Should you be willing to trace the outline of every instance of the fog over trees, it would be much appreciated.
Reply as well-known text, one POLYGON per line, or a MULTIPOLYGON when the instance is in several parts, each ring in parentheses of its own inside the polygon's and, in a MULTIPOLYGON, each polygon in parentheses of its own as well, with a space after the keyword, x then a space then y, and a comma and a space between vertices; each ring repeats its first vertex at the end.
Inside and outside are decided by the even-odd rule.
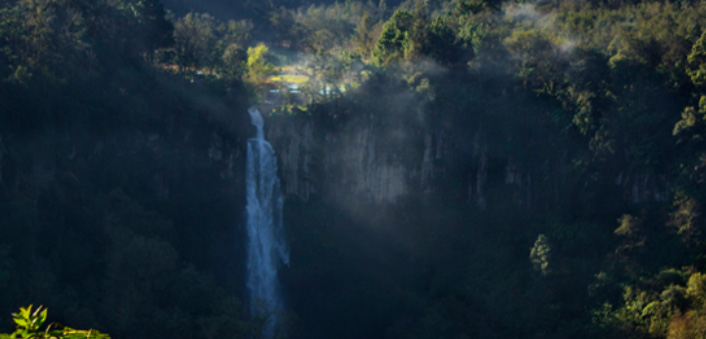
POLYGON ((423 0, 389 1, 207 0, 0 0, 0 334, 0 338, 41 337, 74 338, 133 338, 699 338, 706 335, 706 186, 706 1, 575 0, 559 1, 423 0), (274 150, 279 191, 267 196, 283 200, 282 221, 288 262, 275 265, 282 308, 272 313, 249 293, 247 183, 248 140, 256 136, 247 108, 257 108, 264 118, 264 137, 274 150))

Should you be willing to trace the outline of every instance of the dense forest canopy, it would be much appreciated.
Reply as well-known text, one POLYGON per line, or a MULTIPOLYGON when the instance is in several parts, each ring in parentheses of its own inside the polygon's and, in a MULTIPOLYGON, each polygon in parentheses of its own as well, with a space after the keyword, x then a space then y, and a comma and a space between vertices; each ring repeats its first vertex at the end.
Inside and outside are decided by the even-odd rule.
POLYGON ((30 304, 47 306, 51 320, 79 328, 95 328, 116 338, 263 338, 266 319, 251 316, 246 288, 245 183, 246 143, 256 133, 245 110, 255 105, 265 114, 265 132, 276 153, 284 200, 284 226, 291 253, 289 266, 280 268, 286 310, 276 336, 295 338, 689 338, 706 336, 706 186, 706 1, 573 0, 567 1, 436 0, 376 1, 0 0, 0 316, 0 333, 15 330, 10 313, 30 304))

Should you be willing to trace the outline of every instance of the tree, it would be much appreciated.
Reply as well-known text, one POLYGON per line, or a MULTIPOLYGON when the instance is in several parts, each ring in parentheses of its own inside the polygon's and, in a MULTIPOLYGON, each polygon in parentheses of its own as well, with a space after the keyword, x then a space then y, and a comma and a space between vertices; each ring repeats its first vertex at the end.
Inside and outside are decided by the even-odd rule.
MULTIPOLYGON (((157 0, 119 0, 112 4, 107 4, 103 1, 97 1, 93 4, 82 6, 86 17, 103 16, 107 13, 113 14, 118 20, 112 21, 112 27, 101 27, 99 31, 92 35, 104 39, 115 34, 113 44, 117 44, 124 54, 129 57, 143 56, 148 62, 152 62, 155 50, 171 46, 173 42, 173 24, 166 19, 166 12, 162 4, 157 0)), ((101 26, 101 20, 92 24, 101 26)))
POLYGON ((551 247, 548 238, 543 234, 539 234, 539 235, 530 251, 530 259, 535 270, 539 272, 543 275, 547 275, 550 271, 549 266, 549 260, 551 256, 551 247))
POLYGON ((174 28, 173 24, 165 18, 166 13, 161 3, 157 0, 143 0, 133 1, 128 5, 133 14, 133 27, 132 31, 139 40, 140 52, 145 54, 149 61, 152 61, 155 49, 170 47, 174 42, 173 34, 174 28))
POLYGON ((247 50, 247 72, 248 70, 247 80, 256 87, 264 83, 266 77, 275 74, 275 67, 268 61, 269 49, 264 43, 260 43, 254 47, 249 47, 247 50))
POLYGON ((428 55, 435 60, 445 65, 452 65, 458 63, 461 59, 462 55, 462 51, 459 45, 456 41, 456 37, 454 33, 448 25, 443 17, 436 17, 430 24, 428 28, 429 32, 429 36, 426 42, 424 53, 428 55))
POLYGON ((356 31, 354 35, 353 40, 357 46, 362 55, 368 55, 374 47, 374 40, 372 34, 371 22, 372 21, 367 10, 362 16, 360 21, 356 27, 356 31))
POLYGON ((495 10, 499 10, 502 4, 502 0, 457 0, 456 5, 456 11, 462 14, 468 14, 466 13, 476 14, 489 9, 495 10))
POLYGON ((560 78, 559 76, 564 60, 558 57, 558 49, 550 38, 544 33, 537 30, 532 29, 528 30, 515 30, 505 41, 507 47, 514 55, 517 62, 516 68, 517 76, 521 78, 526 86, 535 90, 535 91, 550 94, 555 94, 555 87, 559 82, 560 78))
POLYGON ((40 73, 48 78, 56 80, 62 79, 71 74, 74 69, 85 61, 85 46, 82 40, 84 26, 82 14, 74 12, 65 2, 46 0, 31 1, 27 0, 18 0, 15 6, 2 9, 0 15, 0 39, 3 43, 2 54, 6 55, 10 70, 10 79, 21 83, 28 79, 35 74, 40 73))
POLYGON ((380 66, 386 66, 398 62, 408 60, 416 60, 423 57, 427 57, 445 65, 450 65, 460 61, 460 51, 454 32, 447 26, 445 18, 439 17, 430 22, 427 13, 427 8, 421 3, 416 5, 412 13, 399 10, 383 25, 382 32, 373 50, 373 62, 380 66))
POLYGON ((373 62, 379 66, 386 66, 392 63, 400 61, 404 58, 404 44, 407 37, 407 33, 412 24, 412 16, 409 12, 401 10, 397 10, 393 15, 383 26, 381 34, 377 41, 372 54, 373 62))
POLYGON ((693 44, 691 52, 687 58, 688 62, 687 73, 690 77, 693 84, 701 86, 706 85, 706 31, 704 31, 699 39, 693 44))
POLYGON ((245 62, 247 58, 246 54, 244 49, 236 44, 232 43, 227 46, 223 52, 221 59, 223 65, 222 69, 225 74, 231 77, 236 78, 241 78, 245 70, 245 62))
POLYGON ((427 9, 423 3, 417 3, 412 13, 411 22, 405 33, 405 39, 403 40, 404 58, 407 60, 415 59, 422 55, 427 54, 429 42, 429 31, 427 25, 428 18, 427 9))
POLYGON ((187 69, 196 70, 210 63, 211 51, 215 48, 216 40, 215 32, 216 26, 214 18, 208 14, 200 14, 191 12, 181 19, 175 24, 174 31, 176 61, 182 71, 187 69))

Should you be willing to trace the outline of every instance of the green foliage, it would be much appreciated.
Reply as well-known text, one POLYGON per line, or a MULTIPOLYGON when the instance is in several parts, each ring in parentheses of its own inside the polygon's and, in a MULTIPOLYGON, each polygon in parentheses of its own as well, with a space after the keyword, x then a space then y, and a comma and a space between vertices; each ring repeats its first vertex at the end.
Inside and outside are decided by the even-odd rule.
POLYGON ((370 54, 374 46, 375 41, 373 35, 372 20, 368 12, 366 10, 361 18, 359 23, 356 25, 354 40, 358 47, 358 49, 362 54, 366 56, 370 54))
MULTIPOLYGON (((447 253, 448 269, 418 270, 431 287, 403 284, 412 291, 407 302, 417 308, 388 328, 392 336, 415 338, 435 337, 663 337, 671 334, 678 318, 691 332, 700 322, 681 267, 703 268, 700 213, 705 162, 700 89, 689 80, 698 63, 689 62, 705 23, 706 6, 693 2, 543 2, 457 1, 441 4, 429 1, 403 4, 383 24, 371 52, 372 73, 356 87, 336 96, 322 97, 293 120, 305 120, 321 138, 312 144, 324 145, 337 138, 344 140, 375 140, 375 161, 389 157, 389 163, 425 173, 425 165, 438 170, 428 186, 410 183, 409 201, 443 200, 464 216, 483 214, 467 231, 483 233, 447 253), (500 266, 508 268, 503 272, 523 272, 529 279, 483 274, 500 266), (370 128, 373 137, 357 139, 349 131, 370 128), (483 317, 477 333, 461 326, 483 317), (487 250, 481 242, 493 239, 507 243, 487 250), (599 271, 600 281, 588 291, 589 280, 599 271), (386 148, 403 150, 400 155, 384 154, 386 148), (602 316, 591 324, 592 309, 602 316), (683 199, 671 193, 685 191, 683 199), (543 279, 527 273, 534 269, 543 279)), ((317 68, 334 80, 341 74, 337 48, 347 49, 330 31, 311 25, 292 29, 316 42, 317 68), (320 51, 336 46, 328 55, 320 51)), ((346 168, 330 169, 318 163, 331 160, 325 145, 312 151, 312 184, 321 190, 314 199, 341 201, 330 189, 345 196, 354 194, 341 188, 346 168)), ((456 220, 447 225, 408 220, 420 233, 402 232, 411 244, 427 243, 432 252, 449 248, 448 243, 434 242, 425 230, 445 231, 461 224, 456 220)), ((349 50, 365 51, 371 20, 355 21, 358 33, 353 36, 349 50)), ((326 246, 312 242, 303 248, 321 251, 347 242, 325 232, 326 246)), ((347 215, 330 206, 317 214, 347 215)), ((368 325, 378 334, 386 325, 368 325)))
POLYGON ((676 229, 677 234, 681 236, 684 243, 690 246, 697 246, 702 242, 703 230, 701 211, 701 204, 695 199, 687 195, 683 192, 677 192, 674 201, 674 210, 670 215, 668 225, 676 229))
POLYGON ((624 305, 614 311, 609 311, 604 316, 603 321, 614 322, 616 326, 624 326, 627 335, 648 335, 656 337, 677 338, 691 338, 703 335, 704 277, 703 273, 697 272, 690 273, 687 271, 675 272, 679 275, 688 277, 688 279, 660 280, 660 276, 664 276, 669 270, 664 270, 655 277, 655 283, 648 290, 642 290, 627 286, 623 295, 624 305))
POLYGON ((150 61, 155 50, 170 47, 173 43, 173 33, 174 29, 173 24, 165 18, 166 13, 161 3, 157 0, 123 0, 118 2, 117 8, 129 18, 129 26, 127 34, 135 38, 129 44, 130 48, 135 50, 133 53, 145 53, 150 61))
POLYGON ((519 77, 523 79, 524 84, 538 92, 553 94, 557 91, 557 87, 560 80, 555 77, 562 66, 563 60, 556 57, 558 55, 559 49, 550 38, 543 33, 535 30, 514 30, 505 42, 512 54, 517 56, 520 63, 517 67, 519 77))
POLYGON ((687 56, 688 63, 687 72, 693 84, 700 86, 706 85, 706 30, 694 44, 691 49, 691 53, 687 56))
POLYGON ((675 124, 672 132, 675 136, 679 136, 682 140, 691 138, 691 139, 700 141, 704 139, 703 132, 704 134, 704 128, 706 121, 706 96, 701 96, 698 105, 698 109, 692 106, 689 106, 684 109, 681 114, 681 119, 675 124))
POLYGON ((456 10, 461 14, 468 14, 466 13, 476 14, 485 10, 491 9, 495 10, 499 10, 501 5, 502 1, 494 0, 456 0, 456 10))
POLYGON ((216 39, 215 35, 216 23, 214 18, 208 14, 189 13, 175 24, 175 29, 174 34, 175 40, 176 62, 183 70, 187 69, 196 70, 213 63, 213 53, 216 43, 216 39))
POLYGON ((698 309, 706 303, 706 275, 699 272, 695 272, 690 276, 686 285, 686 294, 694 304, 695 308, 698 309))
POLYGON ((13 313, 12 316, 17 329, 11 334, 0 334, 0 337, 23 339, 110 339, 110 336, 93 329, 87 330, 79 330, 53 323, 45 325, 47 318, 47 309, 40 306, 33 311, 31 305, 25 308, 21 307, 19 313, 13 313))
POLYGON ((168 22, 158 1, 138 0, 62 1, 0 1, 0 278, 0 306, 9 307, 31 300, 48 300, 66 318, 100 325, 119 337, 226 337, 255 335, 263 325, 248 319, 235 294, 243 280, 242 234, 233 235, 234 221, 242 220, 243 143, 253 132, 242 114, 251 96, 240 80, 260 89, 274 71, 273 53, 304 52, 307 63, 301 97, 290 96, 270 124, 287 188, 287 213, 293 245, 292 269, 282 272, 293 309, 299 311, 305 337, 364 337, 437 338, 492 337, 555 338, 700 337, 706 328, 702 208, 706 195, 706 99, 704 95, 706 4, 692 1, 415 1, 402 4, 353 1, 311 5, 282 1, 252 3, 259 13, 240 21, 220 21, 230 13, 190 13, 168 22), (368 203, 357 195, 380 194, 401 187, 405 190, 394 203, 368 203), (266 44, 250 45, 251 36, 268 39, 266 44), (309 200, 296 198, 303 186, 309 200), (335 162, 332 153, 342 154, 346 161, 335 162), (184 74, 164 72, 179 67, 184 74), (353 167, 365 175, 349 175, 353 167))
MULTIPOLYGON (((5 309, 40 299, 52 308, 63 322, 98 327, 120 337, 206 337, 205 333, 225 333, 232 337, 246 332, 247 318, 234 293, 211 275, 225 250, 235 263, 241 263, 238 251, 232 250, 232 222, 241 216, 232 203, 239 201, 234 176, 241 177, 238 157, 231 158, 235 169, 224 167, 223 158, 209 157, 208 149, 217 143, 226 157, 241 132, 241 117, 230 111, 243 112, 249 101, 238 75, 198 82, 189 81, 150 60, 152 50, 170 51, 171 30, 157 1, 22 1, 0 2, 0 154, 0 308, 5 309)), ((67 338, 97 337, 98 333, 73 329, 45 322, 29 330, 67 338)), ((218 47, 221 42, 245 45, 245 21, 226 27, 216 26, 218 47)), ((232 48, 228 60, 242 59, 237 67, 245 67, 245 52, 232 48)), ((224 280, 239 280, 236 268, 218 277, 224 280)), ((34 316, 34 307, 28 315, 40 321, 41 311, 34 316)), ((0 331, 14 331, 0 324, 0 331)), ((17 315, 27 318, 24 310, 17 315)))
POLYGON ((0 10, 0 36, 4 43, 0 55, 2 70, 0 74, 12 82, 27 85, 32 77, 41 74, 46 80, 63 81, 92 73, 101 62, 116 58, 143 59, 150 61, 155 50, 170 46, 172 42, 172 25, 165 17, 165 10, 157 0, 136 0, 79 2, 47 0, 21 0, 11 5, 4 6, 0 10))
POLYGON ((270 56, 269 53, 269 49, 263 42, 253 47, 249 47, 247 50, 247 76, 246 80, 253 86, 257 88, 261 87, 264 83, 267 77, 276 74, 275 66, 268 60, 270 56))
MULTIPOLYGON (((336 2, 336 3, 312 5, 293 9, 281 7, 269 13, 269 24, 276 30, 280 39, 292 48, 318 55, 356 47, 366 55, 379 31, 379 21, 385 16, 386 8, 377 6, 371 2, 354 1, 336 2)), ((380 5, 385 5, 383 0, 380 5)))
POLYGON ((444 65, 452 65, 460 60, 460 48, 457 44, 455 35, 442 16, 432 20, 427 16, 425 7, 419 4, 412 13, 399 10, 383 25, 381 34, 376 43, 372 55, 372 61, 379 66, 386 66, 398 63, 402 61, 416 61, 423 57, 428 57, 444 65))
POLYGON ((249 40, 253 24, 248 20, 222 22, 214 17, 207 13, 195 13, 191 12, 176 21, 174 31, 174 60, 166 60, 177 64, 182 71, 194 72, 199 71, 213 75, 217 72, 222 72, 224 76, 232 78, 240 78, 244 72, 246 56, 244 48, 249 40))
POLYGON ((629 237, 637 235, 640 231, 640 227, 641 221, 637 218, 631 215, 625 214, 618 219, 619 226, 614 232, 615 234, 629 237))
POLYGON ((545 234, 540 234, 537 238, 534 244, 530 250, 530 259, 535 270, 546 276, 546 275, 550 273, 550 261, 552 252, 550 243, 548 239, 545 234))
POLYGON ((404 55, 404 44, 408 36, 408 32, 411 28, 412 22, 412 15, 405 11, 397 10, 389 20, 383 25, 381 34, 376 43, 372 53, 373 62, 381 66, 385 66, 403 59, 404 55))

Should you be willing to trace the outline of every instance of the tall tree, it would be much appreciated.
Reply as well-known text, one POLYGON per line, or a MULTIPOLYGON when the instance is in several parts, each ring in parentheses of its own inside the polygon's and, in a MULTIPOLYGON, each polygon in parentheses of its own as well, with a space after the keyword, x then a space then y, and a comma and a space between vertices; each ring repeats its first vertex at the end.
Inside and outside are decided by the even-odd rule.
POLYGON ((211 51, 215 48, 216 40, 215 32, 216 26, 214 18, 208 14, 189 13, 184 17, 179 19, 175 25, 174 37, 177 62, 182 71, 188 69, 195 70, 209 63, 211 55, 211 51))

